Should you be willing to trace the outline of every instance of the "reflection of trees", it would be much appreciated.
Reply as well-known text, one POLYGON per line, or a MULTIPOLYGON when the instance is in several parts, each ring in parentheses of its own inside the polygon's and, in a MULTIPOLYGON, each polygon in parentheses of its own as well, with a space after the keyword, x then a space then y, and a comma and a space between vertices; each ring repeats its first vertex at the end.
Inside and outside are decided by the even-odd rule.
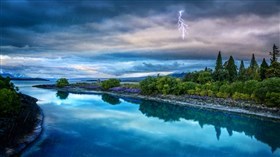
POLYGON ((103 101, 108 103, 112 105, 116 105, 121 103, 121 102, 118 97, 113 96, 108 94, 102 94, 102 99, 103 101))
POLYGON ((253 137, 253 135, 256 139, 269 145, 273 151, 280 147, 280 134, 279 136, 280 128, 280 123, 246 115, 237 114, 211 110, 202 110, 197 108, 189 107, 182 107, 165 103, 160 103, 153 101, 143 101, 139 109, 142 113, 148 117, 157 117, 165 121, 178 121, 182 118, 189 120, 197 121, 202 129, 204 124, 213 125, 216 132, 216 136, 219 141, 221 133, 221 128, 226 128, 227 132, 231 137, 233 135, 233 131, 240 132, 244 132, 248 136, 253 137))
POLYGON ((135 104, 139 104, 139 106, 142 102, 142 100, 133 98, 125 97, 121 97, 124 101, 135 104))
POLYGON ((67 99, 69 94, 68 92, 58 91, 57 91, 56 95, 58 98, 64 100, 62 99, 67 99))
POLYGON ((180 117, 179 115, 175 113, 179 112, 176 110, 179 108, 172 107, 168 107, 171 105, 167 105, 163 103, 159 103, 152 101, 143 101, 143 102, 140 106, 139 110, 148 117, 157 117, 165 121, 178 121, 180 117))

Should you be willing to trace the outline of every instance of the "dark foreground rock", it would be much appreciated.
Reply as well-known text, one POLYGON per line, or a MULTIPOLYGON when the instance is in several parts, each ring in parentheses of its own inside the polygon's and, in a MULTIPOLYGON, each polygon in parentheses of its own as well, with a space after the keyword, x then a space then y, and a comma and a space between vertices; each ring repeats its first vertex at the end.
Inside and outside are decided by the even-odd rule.
POLYGON ((20 93, 21 103, 21 108, 19 113, 18 114, 1 117, 0 118, 0 157, 5 156, 3 157, 10 156, 16 156, 20 154, 24 149, 28 145, 32 143, 40 134, 42 130, 43 117, 43 113, 39 107, 36 103, 37 99, 34 98, 27 95, 21 94, 20 93))

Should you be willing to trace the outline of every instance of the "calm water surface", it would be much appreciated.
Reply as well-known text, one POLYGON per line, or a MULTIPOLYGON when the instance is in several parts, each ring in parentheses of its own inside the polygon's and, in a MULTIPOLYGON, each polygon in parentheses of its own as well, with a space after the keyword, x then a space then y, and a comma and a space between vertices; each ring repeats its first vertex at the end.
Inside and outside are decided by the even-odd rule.
POLYGON ((41 137, 29 148, 23 154, 23 156, 40 157, 64 157, 77 156, 81 157, 102 156, 139 156, 143 157, 150 156, 161 157, 166 156, 170 157, 177 156, 205 156, 209 157, 214 156, 280 156, 280 123, 258 118, 235 114, 199 109, 188 107, 179 107, 169 104, 123 98, 119 98, 108 95, 83 95, 63 93, 52 90, 34 88, 30 87, 35 84, 42 84, 47 82, 36 82, 14 81, 22 93, 30 95, 39 99, 38 103, 42 109, 45 115, 44 126, 44 131, 41 137))

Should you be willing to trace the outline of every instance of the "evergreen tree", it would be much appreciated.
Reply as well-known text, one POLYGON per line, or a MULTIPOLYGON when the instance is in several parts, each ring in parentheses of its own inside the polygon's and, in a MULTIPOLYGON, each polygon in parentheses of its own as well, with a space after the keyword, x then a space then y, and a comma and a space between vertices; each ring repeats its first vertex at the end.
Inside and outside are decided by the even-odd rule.
POLYGON ((273 51, 271 52, 270 53, 271 57, 270 61, 271 59, 271 65, 273 62, 277 62, 278 60, 278 58, 280 55, 278 48, 274 43, 273 47, 273 51))
POLYGON ((216 62, 215 70, 213 74, 213 79, 216 81, 222 81, 226 79, 228 75, 227 76, 227 72, 223 67, 221 52, 219 51, 216 62))
POLYGON ((246 80, 245 71, 246 73, 246 71, 243 60, 241 60, 240 67, 239 68, 238 79, 243 81, 246 80))
POLYGON ((226 68, 229 74, 229 80, 231 83, 234 79, 235 81, 235 79, 237 75, 237 68, 235 64, 235 62, 232 56, 231 55, 228 61, 228 65, 227 63, 226 68))
POLYGON ((280 63, 278 62, 273 62, 266 71, 265 75, 267 78, 276 77, 280 77, 280 63))
POLYGON ((258 68, 258 64, 256 60, 255 61, 255 56, 256 55, 252 54, 251 62, 250 63, 250 67, 249 68, 253 69, 257 69, 258 68))
POLYGON ((244 70, 245 72, 245 68, 243 60, 242 59, 240 64, 239 71, 239 75, 241 75, 244 70))
POLYGON ((260 76, 261 80, 264 80, 266 77, 266 75, 265 75, 268 68, 268 65, 265 59, 264 57, 260 67, 260 76))
POLYGON ((254 55, 253 53, 252 56, 251 60, 250 65, 246 72, 248 78, 251 79, 257 79, 258 81, 259 77, 259 67, 254 55))
POLYGON ((219 50, 219 53, 217 57, 216 63, 215 70, 216 71, 223 69, 222 60, 221 52, 219 50))

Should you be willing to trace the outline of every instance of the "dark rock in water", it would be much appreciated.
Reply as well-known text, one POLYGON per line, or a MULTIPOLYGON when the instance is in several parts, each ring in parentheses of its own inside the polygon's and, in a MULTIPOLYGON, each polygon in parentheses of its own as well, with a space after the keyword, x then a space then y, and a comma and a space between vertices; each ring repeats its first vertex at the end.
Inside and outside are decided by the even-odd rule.
POLYGON ((20 94, 21 102, 21 108, 19 113, 14 115, 10 115, 5 117, 0 118, 0 156, 13 156, 20 153, 25 147, 36 139, 40 134, 42 129, 41 127, 43 120, 43 115, 41 110, 37 104, 36 105, 37 99, 29 96, 28 95, 20 94))
POLYGON ((51 85, 34 85, 33 87, 43 88, 48 89, 52 89, 57 87, 53 84, 51 85))

